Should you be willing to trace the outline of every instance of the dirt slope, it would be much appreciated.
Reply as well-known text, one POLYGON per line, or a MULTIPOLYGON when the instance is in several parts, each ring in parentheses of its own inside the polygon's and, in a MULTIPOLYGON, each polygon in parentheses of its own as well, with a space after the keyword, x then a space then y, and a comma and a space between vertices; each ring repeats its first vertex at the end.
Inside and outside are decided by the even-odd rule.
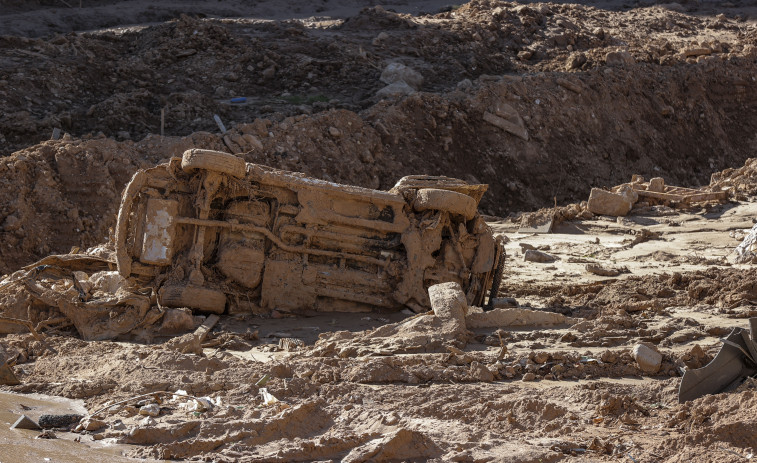
MULTIPOLYGON (((414 17, 374 6, 344 19, 277 20, 182 18, 154 25, 36 38, 0 36, 0 96, 6 103, 0 118, 0 152, 22 151, 0 161, 10 173, 20 158, 28 173, 8 176, 0 188, 2 233, 10 245, 0 253, 0 269, 8 272, 45 254, 100 243, 113 223, 116 199, 133 170, 176 153, 172 138, 160 143, 146 135, 160 133, 162 110, 166 136, 190 136, 197 147, 223 149, 244 155, 247 160, 304 172, 322 178, 386 190, 403 175, 423 173, 448 175, 491 185, 482 205, 486 213, 496 215, 585 199, 591 186, 617 185, 636 173, 650 177, 664 172, 669 183, 687 186, 706 184, 711 171, 738 165, 753 154, 755 145, 755 25, 734 12, 710 16, 674 6, 656 6, 620 11, 574 5, 474 1, 452 11, 414 17), (381 99, 375 93, 384 87, 381 72, 389 62, 401 62, 421 73, 420 91, 406 97, 381 99), (80 187, 65 184, 67 175, 84 179, 104 191, 97 200, 57 199, 80 187), (79 151, 88 162, 61 166, 52 152, 79 151), (35 144, 50 137, 56 126, 79 141, 35 144), (212 115, 217 113, 232 132, 224 144, 212 115), (19 229, 33 211, 43 211, 34 225, 19 229), (247 97, 246 104, 230 104, 230 97, 247 97), (46 191, 30 186, 42 178, 46 191), (19 199, 18 190, 32 193, 19 199)), ((85 197, 92 189, 79 189, 85 197)))

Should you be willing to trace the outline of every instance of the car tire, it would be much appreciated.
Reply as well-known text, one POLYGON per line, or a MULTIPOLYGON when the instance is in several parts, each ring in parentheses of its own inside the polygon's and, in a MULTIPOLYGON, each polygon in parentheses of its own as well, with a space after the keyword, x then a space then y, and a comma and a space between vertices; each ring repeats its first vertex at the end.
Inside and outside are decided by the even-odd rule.
POLYGON ((244 177, 246 173, 246 163, 243 159, 232 154, 216 151, 200 149, 190 149, 183 153, 181 166, 185 172, 190 173, 198 169, 206 170, 220 173, 232 176, 238 178, 244 177))
POLYGON ((413 203, 413 207, 416 211, 437 210, 449 212, 449 213, 463 216, 465 220, 469 220, 473 218, 477 211, 477 204, 475 199, 467 195, 453 191, 438 189, 426 188, 417 190, 416 200, 413 203))

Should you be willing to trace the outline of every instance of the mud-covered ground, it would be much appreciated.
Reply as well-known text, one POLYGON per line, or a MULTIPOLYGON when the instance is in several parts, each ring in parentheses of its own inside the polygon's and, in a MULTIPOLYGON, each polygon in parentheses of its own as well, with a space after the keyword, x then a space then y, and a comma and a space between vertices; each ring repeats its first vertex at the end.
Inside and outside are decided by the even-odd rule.
MULTIPOLYGON (((216 461, 610 461, 749 461, 757 448, 757 393, 753 382, 734 392, 677 404, 681 371, 705 365, 715 354, 724 335, 757 314, 753 266, 730 264, 727 257, 753 222, 757 184, 753 169, 725 174, 735 192, 728 203, 683 209, 654 206, 617 220, 572 213, 547 236, 518 234, 518 212, 587 200, 590 188, 626 183, 632 174, 664 177, 669 185, 709 185, 711 172, 740 167, 757 149, 757 10, 745 3, 518 3, 476 0, 463 4, 399 1, 379 7, 368 1, 276 2, 106 2, 0 1, 0 226, 0 272, 8 273, 49 254, 97 245, 110 239, 122 188, 134 172, 196 146, 227 151, 257 162, 344 183, 388 189, 404 174, 444 174, 491 185, 481 205, 495 231, 508 237, 508 276, 499 293, 541 313, 526 326, 501 326, 421 337, 423 318, 402 321, 407 314, 332 315, 301 319, 223 318, 199 352, 184 353, 164 337, 149 344, 80 341, 66 331, 47 333, 55 355, 29 335, 7 335, 0 344, 19 363, 13 369, 23 384, 5 389, 83 399, 90 413, 122 399, 131 399, 106 413, 79 440, 134 444, 125 451, 135 457, 216 461), (194 401, 158 395, 159 417, 139 416, 140 394, 179 390, 216 401, 199 409, 194 401), (414 69, 407 95, 385 95, 381 72, 393 61, 414 69), (630 352, 640 341, 654 344, 664 356, 658 373, 642 373, 630 352), (523 262, 521 242, 557 256, 553 263, 523 262), (621 269, 619 277, 599 277, 584 270, 592 262, 621 269), (278 347, 280 338, 301 338, 306 346, 290 353, 278 347), (224 135, 212 118, 217 113, 229 131, 224 135), (57 127, 61 139, 49 140, 57 127)), ((35 417, 45 410, 18 407, 12 410, 35 417)))
MULTIPOLYGON (((746 8, 668 4, 637 7, 473 1, 454 8, 437 7, 436 14, 411 15, 357 3, 341 17, 323 16, 316 10, 304 19, 218 17, 198 12, 150 25, 124 25, 78 33, 62 33, 41 18, 53 10, 41 8, 18 18, 21 6, 1 10, 5 22, 0 35, 0 153, 10 155, 0 160, 0 237, 0 270, 9 271, 47 254, 100 243, 113 223, 115 202, 124 184, 137 167, 180 152, 175 143, 237 152, 249 160, 343 182, 386 189, 407 173, 444 174, 491 185, 482 207, 489 215, 506 216, 512 212, 585 199, 591 186, 611 186, 627 181, 634 172, 649 177, 663 173, 669 183, 690 186, 706 184, 712 171, 738 165, 753 153, 756 142, 755 22, 746 8), (382 71, 392 62, 405 64, 421 75, 411 83, 420 90, 405 97, 380 97, 382 71), (40 37, 29 37, 9 26, 31 20, 40 37), (225 142, 212 116, 216 113, 229 130, 225 142), (63 140, 45 142, 59 127, 63 140), (245 103, 230 103, 234 97, 246 97, 245 103)), ((63 16, 79 10, 55 5, 63 16)), ((93 30, 102 14, 90 11, 93 30)))

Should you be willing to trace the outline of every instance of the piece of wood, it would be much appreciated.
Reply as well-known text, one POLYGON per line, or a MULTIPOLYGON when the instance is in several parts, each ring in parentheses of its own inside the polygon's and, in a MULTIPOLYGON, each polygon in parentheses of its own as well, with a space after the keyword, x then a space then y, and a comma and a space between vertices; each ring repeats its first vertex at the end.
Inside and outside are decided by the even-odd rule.
POLYGON ((207 335, 209 333, 219 320, 221 318, 215 314, 210 314, 206 319, 203 324, 194 331, 194 336, 200 341, 198 342, 203 342, 207 335))
POLYGON ((633 189, 640 197, 644 197, 669 201, 673 201, 690 203, 717 200, 719 201, 727 199, 727 191, 708 192, 699 189, 695 189, 665 185, 663 192, 653 191, 647 191, 648 183, 639 183, 631 183, 633 189))

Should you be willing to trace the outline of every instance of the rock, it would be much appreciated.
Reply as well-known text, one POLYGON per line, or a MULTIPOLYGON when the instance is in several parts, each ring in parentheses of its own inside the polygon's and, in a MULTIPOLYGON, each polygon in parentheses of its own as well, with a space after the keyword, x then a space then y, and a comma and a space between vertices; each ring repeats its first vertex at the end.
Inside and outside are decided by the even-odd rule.
POLYGON ((660 177, 656 177, 651 179, 650 179, 647 191, 656 192, 664 192, 665 182, 664 184, 664 179, 660 177))
POLYGON ((190 331, 194 329, 194 317, 190 309, 167 309, 163 317, 163 321, 158 332, 161 334, 171 335, 183 333, 190 331))
POLYGON ((415 90, 419 90, 423 82, 423 76, 413 69, 400 63, 389 63, 381 74, 380 79, 383 82, 390 85, 399 82, 403 82, 415 90))
POLYGON ((389 35, 385 32, 381 32, 372 40, 372 44, 375 46, 380 44, 384 41, 389 38, 389 35))
POLYGON ((635 61, 633 57, 629 52, 625 51, 620 51, 616 52, 608 52, 605 57, 605 61, 608 66, 620 66, 620 67, 633 65, 635 61))
POLYGON ((333 127, 329 127, 328 131, 330 136, 334 138, 338 138, 341 137, 342 133, 341 132, 338 128, 331 126, 333 127))
POLYGON ((25 415, 21 415, 10 427, 10 429, 20 429, 37 430, 41 429, 39 425, 31 419, 25 415))
POLYGON ((494 380, 494 374, 487 368, 479 362, 473 361, 470 365, 470 375, 474 378, 480 381, 485 382, 490 382, 494 380))
POLYGON ((251 134, 243 134, 241 139, 245 140, 247 146, 249 146, 253 148, 253 149, 262 150, 263 148, 263 144, 258 138, 251 134))
POLYGON ((704 56, 712 54, 712 49, 704 47, 699 48, 691 48, 683 50, 682 54, 686 57, 693 57, 704 56))
POLYGON ((273 65, 270 66, 264 70, 263 70, 261 74, 264 79, 268 80, 274 77, 276 72, 275 66, 273 65))
POLYGON ((186 57, 191 56, 197 53, 197 49, 190 48, 188 49, 178 50, 175 55, 178 58, 182 58, 186 57))
POLYGON ((395 82, 379 90, 376 94, 377 97, 382 98, 390 98, 403 96, 415 93, 415 89, 410 86, 404 82, 395 82))
POLYGON ((536 379, 536 375, 532 372, 528 372, 524 374, 522 378, 522 381, 527 382, 533 381, 536 379))
POLYGON ((629 196, 611 192, 597 188, 592 188, 588 202, 588 208, 590 212, 598 215, 625 216, 631 209, 634 203, 629 196))
POLYGON ((453 282, 435 284, 429 288, 428 292, 434 314, 439 318, 443 320, 454 320, 459 322, 465 327, 465 319, 468 309, 467 301, 459 283, 453 282))
POLYGON ((406 461, 410 460, 425 461, 436 458, 443 453, 431 438, 419 432, 402 428, 396 431, 380 434, 375 438, 352 449, 341 461, 345 463, 353 463, 369 461, 406 461))
POLYGON ((120 288, 127 286, 127 281, 116 271, 100 271, 92 274, 89 278, 89 282, 92 287, 92 291, 101 291, 110 295, 115 295, 120 288))
POLYGON ((93 418, 85 420, 81 423, 83 429, 87 431, 95 431, 100 429, 106 426, 106 422, 93 418))
POLYGON ((652 346, 647 343, 641 343, 634 346, 632 351, 632 355, 640 369, 644 372, 650 374, 654 374, 659 371, 662 361, 662 355, 658 352, 652 346))
POLYGON ((466 78, 457 83, 457 84, 456 88, 459 90, 464 91, 471 89, 473 85, 471 80, 466 78))
POLYGON ((154 417, 159 415, 160 411, 160 405, 153 403, 144 406, 139 409, 139 415, 154 417))
POLYGON ((535 250, 527 250, 524 254, 524 261, 534 262, 541 263, 550 263, 556 260, 555 256, 549 254, 541 251, 535 250))
POLYGON ((507 297, 496 297, 492 299, 492 307, 496 309, 503 308, 513 308, 518 306, 517 300, 515 298, 507 297))
POLYGON ((594 263, 590 263, 585 266, 587 272, 597 275, 601 276, 610 277, 614 277, 620 275, 621 272, 619 270, 611 268, 606 268, 598 264, 594 263))
POLYGON ((486 111, 483 116, 483 120, 499 128, 528 142, 529 138, 527 129, 522 125, 509 121, 504 118, 486 111))
POLYGON ((523 50, 517 53, 518 60, 519 59, 522 61, 526 61, 530 60, 533 56, 534 52, 530 50, 523 50))
POLYGON ((584 88, 579 84, 575 82, 561 78, 556 79, 556 83, 562 87, 577 94, 581 94, 584 88))
POLYGON ((522 326, 540 326, 564 324, 568 321, 565 316, 561 314, 520 308, 497 308, 491 311, 470 313, 465 319, 466 327, 470 329, 485 328, 515 327, 522 326))

